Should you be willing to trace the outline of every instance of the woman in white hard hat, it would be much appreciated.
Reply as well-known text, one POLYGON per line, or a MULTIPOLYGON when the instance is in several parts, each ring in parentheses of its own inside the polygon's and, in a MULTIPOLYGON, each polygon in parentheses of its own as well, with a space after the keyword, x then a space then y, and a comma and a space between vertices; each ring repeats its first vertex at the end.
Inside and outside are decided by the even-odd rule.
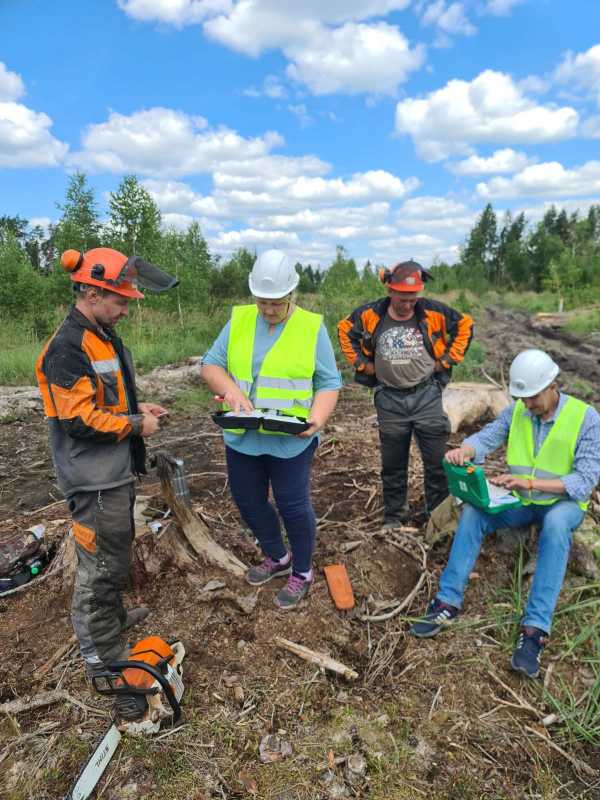
POLYGON ((521 501, 521 505, 492 514, 466 503, 453 540, 448 563, 440 578, 438 594, 429 604, 423 619, 413 625, 411 631, 416 637, 425 638, 435 636, 459 615, 467 582, 479 553, 485 535, 500 529, 537 524, 540 528, 537 559, 531 588, 521 625, 521 630, 511 661, 512 669, 534 679, 539 673, 541 655, 551 628, 552 619, 566 569, 573 532, 582 522, 592 492, 600 478, 600 415, 593 407, 560 391, 556 383, 559 367, 547 353, 535 348, 519 353, 511 364, 509 392, 515 400, 478 433, 466 439, 461 446, 448 452, 445 459, 456 465, 464 465, 466 461, 482 463, 486 455, 506 443, 508 472, 491 480, 512 491, 521 501))
POLYGON ((256 427, 224 430, 229 481, 232 494, 242 517, 260 544, 265 557, 262 563, 249 569, 246 578, 251 585, 260 585, 280 576, 289 576, 287 583, 276 595, 274 604, 283 609, 294 608, 308 593, 313 580, 312 557, 315 545, 316 523, 310 496, 310 469, 320 431, 335 408, 341 382, 329 336, 320 315, 298 308, 293 295, 300 279, 291 260, 282 250, 268 250, 258 257, 249 276, 249 285, 254 304, 234 307, 230 319, 202 360, 202 376, 211 390, 224 399, 224 407, 256 427), (285 526, 291 554, 284 544, 278 514, 269 500, 269 486, 285 526), (298 423, 302 432, 294 435, 282 430, 298 423))

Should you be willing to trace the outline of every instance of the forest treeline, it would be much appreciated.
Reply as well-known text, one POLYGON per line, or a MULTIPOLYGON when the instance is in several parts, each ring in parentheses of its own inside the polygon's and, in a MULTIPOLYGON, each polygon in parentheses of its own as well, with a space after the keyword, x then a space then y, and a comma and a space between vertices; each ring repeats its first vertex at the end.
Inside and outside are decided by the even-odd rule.
MULTIPOLYGON (((164 296, 149 298, 149 306, 180 313, 183 308, 207 308, 227 298, 242 298, 248 295, 247 277, 256 255, 243 247, 226 259, 211 253, 198 223, 192 222, 186 230, 165 229, 156 203, 134 175, 125 176, 116 190, 109 195, 107 219, 101 219, 95 194, 83 173, 72 175, 63 202, 58 204, 59 220, 47 228, 35 227, 19 216, 0 215, 0 316, 14 320, 34 317, 43 319, 42 309, 53 309, 68 302, 68 278, 58 265, 61 252, 69 247, 84 251, 101 245, 140 255, 179 277, 179 289, 164 296)), ((431 269, 435 282, 432 286, 436 293, 467 289, 479 294, 488 291, 550 291, 569 306, 583 304, 600 297, 600 205, 592 205, 585 215, 550 206, 540 221, 532 224, 523 213, 513 216, 509 211, 499 218, 490 203, 482 211, 460 249, 460 258, 456 264, 434 263, 431 269)), ((299 291, 339 297, 376 296, 382 291, 377 279, 378 265, 369 263, 361 269, 340 245, 331 264, 321 268, 308 264, 297 264, 300 277, 299 291)), ((410 257, 411 253, 398 253, 398 259, 410 257)))

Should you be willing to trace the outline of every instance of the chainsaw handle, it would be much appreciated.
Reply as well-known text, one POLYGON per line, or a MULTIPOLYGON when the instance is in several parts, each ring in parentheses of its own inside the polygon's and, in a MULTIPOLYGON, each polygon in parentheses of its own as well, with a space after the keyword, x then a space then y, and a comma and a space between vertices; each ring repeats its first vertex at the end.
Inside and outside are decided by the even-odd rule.
MULTIPOLYGON (((111 670, 117 670, 121 672, 126 669, 139 669, 151 675, 160 685, 166 697, 173 712, 173 725, 179 720, 181 715, 181 708, 166 677, 158 670, 154 667, 144 662, 139 661, 119 660, 110 663, 111 670)), ((126 694, 139 694, 144 695, 156 693, 156 689, 146 690, 131 686, 125 681, 125 685, 116 687, 111 684, 110 689, 106 688, 100 688, 95 681, 99 678, 113 679, 118 676, 109 670, 106 673, 98 675, 92 676, 92 683, 95 689, 101 694, 107 695, 126 694)))

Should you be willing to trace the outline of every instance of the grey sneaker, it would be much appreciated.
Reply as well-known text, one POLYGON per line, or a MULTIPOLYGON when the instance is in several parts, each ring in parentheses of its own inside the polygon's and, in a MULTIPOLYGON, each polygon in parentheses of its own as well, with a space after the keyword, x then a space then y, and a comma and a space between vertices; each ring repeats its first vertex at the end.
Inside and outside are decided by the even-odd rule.
POLYGON ((144 621, 153 610, 147 607, 135 607, 127 610, 125 619, 122 625, 122 630, 124 631, 144 621))
POLYGON ((291 558, 287 564, 282 564, 268 557, 261 564, 251 567, 246 574, 245 579, 251 585, 262 585, 277 577, 288 575, 292 571, 291 558))
POLYGON ((274 604, 283 610, 287 610, 296 606, 307 596, 313 581, 294 574, 291 574, 286 585, 286 586, 279 591, 274 599, 274 604))

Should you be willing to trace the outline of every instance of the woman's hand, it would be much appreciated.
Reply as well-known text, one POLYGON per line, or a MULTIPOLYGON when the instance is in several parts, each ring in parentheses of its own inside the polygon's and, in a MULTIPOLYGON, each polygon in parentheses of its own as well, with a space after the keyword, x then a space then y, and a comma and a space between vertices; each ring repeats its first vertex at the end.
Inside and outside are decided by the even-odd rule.
POLYGON ((230 407, 234 413, 239 413, 240 411, 244 411, 250 413, 255 409, 250 401, 238 387, 234 385, 233 388, 229 389, 223 396, 223 402, 230 407))
POLYGON ((309 426, 306 430, 298 434, 298 436, 304 438, 308 438, 314 436, 317 432, 323 428, 325 421, 322 421, 312 413, 306 421, 309 426))

